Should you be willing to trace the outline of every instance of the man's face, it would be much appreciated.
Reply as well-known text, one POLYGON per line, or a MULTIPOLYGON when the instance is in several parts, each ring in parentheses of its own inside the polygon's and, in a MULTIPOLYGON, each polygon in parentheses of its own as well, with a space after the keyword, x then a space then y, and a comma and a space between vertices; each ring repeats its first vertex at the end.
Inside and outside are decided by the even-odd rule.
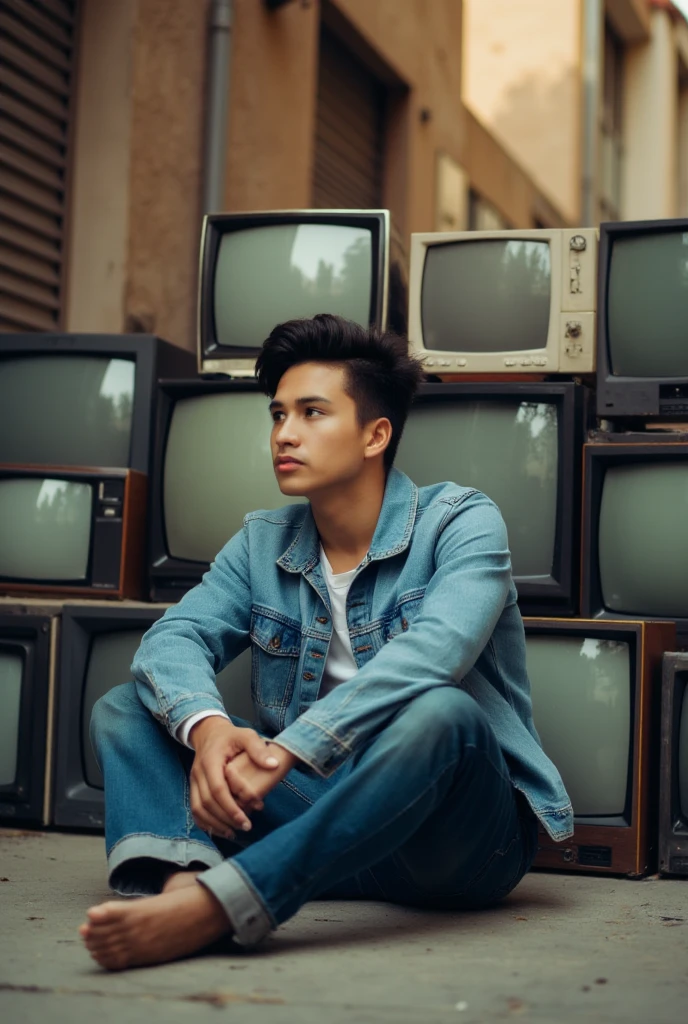
POLYGON ((345 372, 341 365, 325 363, 303 363, 292 367, 282 376, 270 408, 273 419, 271 446, 274 467, 280 490, 287 495, 310 497, 313 493, 353 481, 360 473, 365 460, 366 443, 371 431, 359 425, 355 402, 344 390, 345 372))

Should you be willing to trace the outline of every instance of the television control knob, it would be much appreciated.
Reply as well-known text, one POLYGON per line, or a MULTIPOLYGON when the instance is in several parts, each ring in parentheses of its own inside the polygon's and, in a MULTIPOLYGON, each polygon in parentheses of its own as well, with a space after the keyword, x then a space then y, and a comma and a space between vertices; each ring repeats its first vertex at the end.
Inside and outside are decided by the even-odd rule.
POLYGON ((434 366, 435 364, 435 360, 433 359, 427 359, 425 362, 427 366, 434 366))
POLYGON ((582 330, 582 323, 578 321, 568 321, 566 325, 566 337, 571 338, 576 338, 580 337, 582 330))
POLYGON ((515 366, 516 364, 516 360, 511 358, 505 358, 504 361, 505 366, 515 366))
POLYGON ((467 365, 467 360, 464 358, 460 358, 456 360, 457 365, 462 367, 467 365))
POLYGON ((582 252, 586 250, 587 246, 587 241, 583 235, 575 235, 570 239, 569 248, 576 252, 582 252))

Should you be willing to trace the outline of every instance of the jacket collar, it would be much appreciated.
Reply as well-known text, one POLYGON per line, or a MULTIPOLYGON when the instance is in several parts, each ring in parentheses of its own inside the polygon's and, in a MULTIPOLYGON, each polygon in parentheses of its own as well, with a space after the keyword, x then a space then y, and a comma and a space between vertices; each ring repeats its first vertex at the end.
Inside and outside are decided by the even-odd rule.
MULTIPOLYGON (((410 541, 418 504, 418 489, 407 475, 393 467, 388 476, 380 514, 370 548, 362 563, 362 568, 372 561, 391 557, 406 549, 410 541)), ((310 503, 305 506, 304 519, 294 540, 277 561, 278 565, 290 572, 307 572, 319 562, 319 549, 320 541, 310 503)))

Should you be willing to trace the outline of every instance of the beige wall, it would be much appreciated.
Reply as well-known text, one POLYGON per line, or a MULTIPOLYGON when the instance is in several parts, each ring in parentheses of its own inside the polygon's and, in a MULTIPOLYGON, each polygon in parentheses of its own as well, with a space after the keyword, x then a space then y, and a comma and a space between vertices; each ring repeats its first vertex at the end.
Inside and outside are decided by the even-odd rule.
POLYGON ((73 331, 152 331, 192 350, 195 345, 194 319, 200 216, 201 147, 205 76, 206 2, 200 0, 84 0, 79 69, 66 328, 73 331))
POLYGON ((624 132, 625 148, 623 179, 623 219, 641 219, 671 217, 677 214, 677 172, 678 158, 677 147, 679 68, 673 20, 667 11, 653 10, 651 20, 651 38, 649 43, 630 48, 627 53, 626 70, 624 132))
POLYGON ((581 33, 581 0, 464 0, 464 54, 463 85, 466 104, 510 152, 571 223, 578 221, 580 208, 580 136, 581 114, 580 57, 581 33))

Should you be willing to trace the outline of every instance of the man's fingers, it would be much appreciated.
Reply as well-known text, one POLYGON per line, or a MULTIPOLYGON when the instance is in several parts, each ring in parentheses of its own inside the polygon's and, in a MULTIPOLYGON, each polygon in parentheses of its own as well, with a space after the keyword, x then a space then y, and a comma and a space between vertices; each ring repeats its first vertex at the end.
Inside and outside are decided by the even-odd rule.
POLYGON ((209 833, 217 834, 226 838, 234 838, 234 834, 227 824, 227 823, 219 819, 204 807, 200 793, 200 789, 196 781, 192 776, 190 780, 190 804, 193 818, 198 827, 209 833))
POLYGON ((262 809, 262 798, 243 778, 240 771, 234 765, 230 760, 224 767, 225 778, 234 798, 239 800, 243 807, 254 809, 262 809))
POLYGON ((261 768, 273 769, 278 767, 279 763, 276 757, 271 752, 267 741, 254 730, 249 728, 238 730, 240 735, 239 738, 244 750, 253 762, 261 768))
POLYGON ((238 806, 233 798, 221 767, 219 767, 211 773, 204 775, 200 774, 197 780, 200 799, 203 810, 222 822, 225 829, 235 827, 242 829, 246 822, 250 823, 249 819, 238 806))

